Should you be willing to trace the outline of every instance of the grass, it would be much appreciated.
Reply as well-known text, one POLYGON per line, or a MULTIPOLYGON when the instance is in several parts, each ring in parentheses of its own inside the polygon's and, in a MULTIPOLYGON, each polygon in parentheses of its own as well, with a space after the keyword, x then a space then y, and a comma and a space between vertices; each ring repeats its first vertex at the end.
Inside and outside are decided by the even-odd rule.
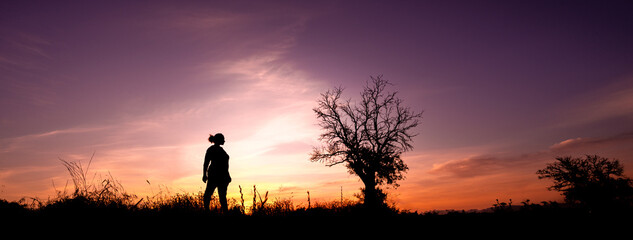
MULTIPOLYGON (((44 201, 36 198, 24 198, 14 203, 0 199, 0 215, 5 219, 14 219, 13 224, 28 222, 27 226, 37 224, 47 226, 57 226, 61 223, 65 228, 80 229, 89 226, 89 229, 111 226, 140 228, 145 227, 156 229, 160 226, 169 227, 180 226, 181 229, 237 226, 244 229, 321 229, 328 229, 338 226, 344 226, 351 229, 397 229, 412 225, 428 229, 452 227, 512 229, 519 226, 545 229, 549 226, 561 226, 561 223, 584 227, 588 222, 595 223, 594 219, 606 220, 584 209, 553 202, 532 203, 528 200, 515 204, 496 201, 491 201, 492 207, 484 211, 471 212, 461 211, 451 211, 443 212, 433 211, 421 213, 398 209, 394 206, 387 206, 378 210, 366 210, 359 200, 343 199, 325 202, 311 202, 309 196, 307 205, 297 205, 290 199, 270 199, 268 192, 262 193, 254 185, 252 191, 240 186, 240 199, 229 199, 229 213, 221 213, 218 199, 213 195, 210 211, 205 211, 202 204, 203 192, 170 194, 168 190, 161 190, 152 196, 139 197, 126 192, 122 185, 109 174, 101 176, 87 174, 90 166, 61 160, 73 179, 74 189, 70 192, 65 188, 61 191, 56 190, 57 196, 44 201), (245 192, 252 194, 252 206, 245 206, 245 192)), ((631 216, 632 209, 619 209, 618 216, 631 216)))
POLYGON ((56 196, 45 200, 34 198, 24 198, 16 202, 10 202, 0 199, 0 213, 13 215, 38 216, 63 216, 79 215, 83 216, 96 215, 155 216, 240 216, 244 217, 251 216, 289 216, 332 215, 341 214, 362 208, 361 203, 349 200, 318 203, 309 203, 307 207, 296 205, 289 199, 278 199, 270 200, 268 192, 262 193, 254 185, 251 193, 253 197, 251 206, 246 206, 244 196, 245 189, 239 186, 241 196, 239 200, 229 198, 229 213, 220 214, 220 205, 216 195, 212 196, 210 211, 205 211, 203 205, 203 192, 193 193, 181 193, 171 194, 168 189, 159 187, 159 191, 151 196, 140 197, 126 192, 124 188, 109 172, 105 175, 89 174, 90 167, 93 157, 91 157, 86 166, 78 162, 71 162, 60 159, 72 179, 73 190, 68 192, 68 185, 62 190, 56 190, 56 196))

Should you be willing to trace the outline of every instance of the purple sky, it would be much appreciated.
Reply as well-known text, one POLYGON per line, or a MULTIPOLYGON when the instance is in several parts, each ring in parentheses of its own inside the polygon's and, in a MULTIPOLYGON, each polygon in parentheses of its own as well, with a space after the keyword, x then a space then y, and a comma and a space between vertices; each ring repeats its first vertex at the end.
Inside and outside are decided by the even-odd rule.
POLYGON ((320 93, 334 86, 345 86, 347 97, 356 98, 365 80, 382 73, 411 109, 425 112, 412 150, 403 157, 410 169, 399 189, 388 189, 400 207, 416 210, 486 208, 495 200, 559 200, 558 193, 546 191, 548 180, 538 180, 535 172, 559 155, 597 154, 622 160, 627 176, 633 176, 633 6, 630 1, 232 1, 103 1, 2 1, 0 7, 0 198, 14 200, 25 196, 45 198, 64 188, 69 178, 58 158, 85 163, 96 152, 90 171, 98 175, 110 173, 130 191, 145 196, 164 186, 174 193, 202 191, 201 175, 202 161, 209 133, 224 132, 234 181, 229 188, 229 197, 239 196, 238 188, 255 185, 277 197, 302 201, 309 189, 313 199, 326 201, 340 197, 341 187, 350 200, 361 184, 341 166, 330 168, 307 160, 320 132, 312 110, 320 93))

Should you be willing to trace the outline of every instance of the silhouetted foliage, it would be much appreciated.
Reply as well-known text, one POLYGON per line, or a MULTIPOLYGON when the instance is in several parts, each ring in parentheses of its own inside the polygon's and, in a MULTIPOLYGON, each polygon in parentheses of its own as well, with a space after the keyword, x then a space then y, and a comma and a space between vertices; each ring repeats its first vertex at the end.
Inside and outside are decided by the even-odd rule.
MULTIPOLYGON (((518 231, 531 232, 539 229, 546 230, 550 235, 552 227, 567 230, 560 232, 567 238, 571 229, 582 230, 583 234, 592 229, 603 234, 602 225, 614 230, 613 223, 629 223, 621 221, 622 217, 630 216, 631 210, 622 205, 614 205, 608 213, 615 217, 596 217, 577 204, 550 202, 532 203, 528 200, 513 205, 511 198, 507 202, 496 200, 490 209, 466 211, 462 210, 434 211, 423 213, 400 210, 394 206, 377 209, 367 209, 363 203, 346 199, 324 202, 311 201, 308 193, 308 205, 295 205, 291 199, 269 199, 268 192, 262 194, 253 186, 253 205, 249 210, 245 206, 244 194, 240 194, 240 200, 230 199, 228 203, 228 211, 221 211, 221 205, 218 198, 211 197, 209 210, 205 210, 202 191, 195 194, 174 194, 161 190, 158 194, 137 199, 134 195, 127 194, 120 185, 114 185, 112 177, 100 182, 80 181, 88 170, 77 163, 69 164, 64 161, 64 166, 71 166, 69 172, 77 184, 73 194, 58 193, 57 197, 44 201, 34 198, 24 198, 15 203, 0 199, 0 214, 6 221, 2 224, 3 230, 29 229, 37 225, 37 231, 48 234, 52 231, 43 231, 42 227, 57 231, 63 229, 75 233, 98 233, 116 230, 127 234, 132 230, 143 231, 143 236, 151 232, 163 235, 165 230, 174 229, 181 231, 187 229, 227 229, 237 227, 246 229, 268 231, 272 229, 284 231, 293 230, 312 234, 315 226, 345 226, 336 229, 347 230, 356 237, 359 229, 368 229, 372 231, 360 231, 373 236, 380 229, 387 231, 390 236, 395 233, 405 233, 410 236, 407 226, 417 232, 420 227, 437 230, 443 227, 450 231, 457 229, 478 231, 489 229, 486 234, 502 231, 514 233, 518 231)), ((618 164, 612 164, 613 168, 622 169, 618 164)))
POLYGON ((633 194, 632 180, 623 175, 623 167, 618 160, 612 160, 594 155, 586 155, 585 158, 557 157, 556 162, 548 164, 546 168, 537 171, 539 179, 551 178, 555 183, 547 189, 560 191, 568 203, 578 204, 595 211, 604 211, 608 208, 612 209, 626 207, 631 207, 631 202, 633 194))
POLYGON ((22 215, 28 212, 26 206, 17 202, 8 202, 7 200, 1 199, 0 200, 0 215, 3 216, 11 216, 22 215))
POLYGON ((351 174, 359 176, 365 186, 362 192, 364 196, 364 202, 366 206, 375 207, 381 205, 384 200, 384 195, 378 186, 387 184, 397 187, 397 181, 404 178, 403 173, 409 169, 400 157, 403 152, 412 149, 411 140, 416 135, 411 132, 419 123, 422 113, 417 113, 402 105, 402 100, 396 96, 397 92, 387 92, 386 87, 391 84, 380 75, 369 80, 360 94, 361 100, 357 105, 350 100, 341 100, 343 88, 338 87, 321 94, 317 107, 313 109, 317 116, 320 126, 325 132, 319 137, 325 146, 315 147, 311 157, 311 161, 323 162, 328 166, 340 164, 345 164, 351 174))
POLYGON ((157 202, 144 200, 142 204, 111 206, 81 197, 54 200, 44 203, 38 208, 31 208, 24 204, 0 200, 0 216, 11 221, 3 225, 3 229, 12 230, 26 222, 30 226, 45 226, 52 230, 71 228, 72 232, 96 233, 105 229, 119 231, 128 235, 130 230, 143 232, 143 236, 151 233, 163 235, 169 229, 180 231, 191 229, 239 229, 264 232, 273 230, 282 233, 293 231, 313 234, 315 226, 327 227, 337 227, 337 234, 343 233, 357 235, 359 230, 363 233, 375 234, 381 231, 390 235, 397 233, 409 233, 420 229, 473 231, 487 234, 512 233, 538 230, 551 231, 553 227, 566 230, 565 237, 573 230, 580 230, 584 233, 592 229, 598 231, 602 228, 595 224, 608 225, 626 215, 619 214, 613 218, 595 218, 580 208, 570 205, 553 202, 531 203, 527 200, 523 202, 523 206, 512 206, 507 203, 497 201, 490 210, 460 210, 434 211, 422 213, 386 208, 376 209, 367 209, 362 203, 355 201, 346 201, 314 202, 311 207, 296 205, 290 199, 270 201, 260 204, 257 210, 249 213, 243 213, 238 203, 229 201, 229 212, 220 211, 220 205, 217 199, 211 199, 211 210, 205 210, 203 206, 203 193, 194 194, 179 194, 162 198, 157 202))

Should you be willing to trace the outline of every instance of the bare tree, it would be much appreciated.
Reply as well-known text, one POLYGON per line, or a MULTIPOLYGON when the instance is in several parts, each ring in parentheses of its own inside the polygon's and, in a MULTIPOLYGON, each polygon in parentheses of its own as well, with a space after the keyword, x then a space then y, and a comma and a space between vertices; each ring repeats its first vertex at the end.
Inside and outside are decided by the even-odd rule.
POLYGON ((397 92, 387 92, 385 88, 391 84, 380 75, 369 80, 360 94, 361 101, 357 104, 350 99, 341 100, 343 88, 339 87, 329 90, 322 94, 318 101, 318 106, 313 109, 317 116, 320 126, 324 131, 320 136, 323 146, 315 147, 310 160, 316 162, 322 162, 329 166, 345 164, 351 174, 357 175, 364 184, 363 194, 365 206, 376 207, 384 202, 384 194, 379 186, 387 184, 398 188, 397 181, 404 179, 403 173, 409 169, 400 157, 402 153, 412 149, 412 138, 417 135, 411 132, 419 123, 422 113, 417 113, 402 105, 402 100, 396 96, 397 92))

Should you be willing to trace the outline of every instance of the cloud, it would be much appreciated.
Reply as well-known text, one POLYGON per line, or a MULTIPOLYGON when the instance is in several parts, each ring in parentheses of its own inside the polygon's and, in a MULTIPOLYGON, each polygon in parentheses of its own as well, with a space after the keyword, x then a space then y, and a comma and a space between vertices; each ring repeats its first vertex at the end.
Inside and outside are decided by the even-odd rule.
POLYGON ((246 20, 246 16, 219 9, 199 8, 195 9, 189 8, 188 9, 176 8, 173 5, 168 7, 156 8, 155 11, 162 18, 152 19, 151 24, 147 27, 157 26, 182 30, 200 32, 206 32, 210 34, 227 27, 235 26, 246 20), (159 21, 158 24, 154 21, 159 21))
POLYGON ((550 149, 553 151, 576 150, 581 149, 589 149, 626 144, 632 144, 628 146, 633 146, 633 131, 628 133, 624 133, 612 136, 600 137, 588 137, 582 138, 582 137, 564 140, 551 146, 550 149))
POLYGON ((433 167, 428 173, 437 175, 438 174, 448 174, 457 178, 471 178, 473 177, 489 175, 501 172, 509 164, 503 159, 492 156, 476 156, 463 159, 449 161, 444 163, 436 164, 433 167))
POLYGON ((65 179, 63 180, 57 176, 60 171, 63 171, 63 167, 61 165, 57 166, 30 166, 6 168, 0 168, 0 190, 1 198, 6 199, 11 199, 16 200, 25 197, 42 197, 52 193, 54 189, 61 191, 66 188, 72 188, 72 183, 68 183, 65 179), (42 181, 41 178, 46 178, 46 181, 42 181), (28 188, 28 192, 24 190, 28 188))
MULTIPOLYGON (((531 174, 538 169, 543 167, 545 163, 553 161, 556 156, 581 156, 587 154, 619 159, 627 165, 633 166, 633 147, 633 132, 627 132, 615 135, 600 137, 583 137, 568 139, 551 145, 548 149, 524 154, 517 153, 513 154, 492 153, 480 154, 468 158, 449 160, 441 163, 435 164, 427 173, 438 176, 448 176, 459 179, 463 179, 496 175, 521 172, 531 174)), ((627 170, 633 173, 633 168, 627 170)))
POLYGON ((549 149, 550 154, 553 156, 572 156, 579 157, 585 155, 597 155, 604 157, 620 160, 625 167, 625 175, 633 176, 633 132, 628 132, 615 135, 598 137, 583 137, 568 139, 552 145, 549 149))
POLYGON ((21 66, 32 66, 29 64, 22 64, 20 60, 24 60, 23 55, 27 55, 39 58, 52 59, 49 53, 46 52, 45 48, 51 45, 50 41, 47 40, 42 37, 37 35, 24 32, 20 32, 16 31, 16 32, 9 34, 3 34, 4 36, 0 37, 0 41, 5 42, 9 46, 3 50, 4 55, 9 55, 13 56, 15 60, 7 60, 6 62, 14 65, 21 66))
MULTIPOLYGON (((161 38, 151 39, 158 45, 172 43, 195 56, 186 54, 160 69, 151 69, 159 73, 157 78, 142 71, 135 71, 132 81, 121 83, 134 85, 138 82, 151 81, 152 92, 128 92, 134 96, 121 95, 117 89, 116 98, 109 99, 115 93, 103 93, 103 106, 115 105, 109 109, 89 106, 97 114, 104 114, 103 118, 85 120, 79 119, 77 124, 68 124, 66 128, 46 126, 44 131, 33 134, 19 133, 20 137, 0 139, 0 168, 16 168, 35 165, 59 167, 58 179, 66 175, 57 158, 86 161, 82 156, 96 152, 95 160, 90 168, 97 172, 109 171, 129 189, 142 189, 147 186, 145 180, 170 185, 177 182, 180 187, 191 189, 201 185, 199 176, 209 133, 222 132, 228 138, 225 148, 231 157, 231 169, 234 174, 234 187, 265 183, 276 188, 283 183, 298 182, 303 185, 308 177, 321 179, 322 168, 306 168, 309 149, 305 145, 311 141, 318 127, 312 124, 314 118, 311 109, 321 87, 320 83, 295 66, 285 55, 296 45, 296 35, 303 27, 305 17, 298 14, 283 17, 288 21, 278 21, 279 15, 262 14, 252 15, 235 13, 228 11, 195 11, 190 16, 179 10, 160 12, 167 18, 155 20, 163 21, 150 29, 140 28, 139 37, 150 36, 158 37, 170 30, 180 33, 179 39, 173 41, 161 38), (175 81, 165 69, 172 71, 182 65, 182 75, 175 81), (261 25, 271 25, 263 32, 261 25), (4 161, 17 158, 24 161, 4 161), (193 44, 186 49, 183 43, 193 44), (305 158, 300 152, 306 148, 305 158)), ((36 180, 43 183, 50 183, 50 175, 36 180)), ((12 59, 0 59, 6 63, 12 59)))
POLYGON ((0 154, 5 153, 16 151, 32 151, 34 146, 40 145, 41 143, 52 142, 59 142, 60 139, 66 139, 66 137, 81 134, 87 134, 99 132, 104 131, 110 129, 110 127, 102 126, 98 127, 75 127, 64 129, 53 130, 41 133, 32 134, 8 138, 0 139, 0 154))
POLYGON ((629 77, 617 81, 595 91, 583 94, 577 97, 572 98, 561 106, 565 109, 560 110, 560 125, 565 126, 585 125, 615 118, 625 118, 629 120, 633 120, 633 77, 629 77))
POLYGON ((48 106, 55 103, 58 97, 53 89, 59 82, 56 81, 56 76, 48 72, 54 62, 55 57, 50 49, 52 44, 47 40, 40 36, 20 31, 7 31, 4 29, 0 29, 0 76, 2 76, 2 81, 0 81, 0 99, 8 104, 12 105, 25 102, 35 106, 48 106))

